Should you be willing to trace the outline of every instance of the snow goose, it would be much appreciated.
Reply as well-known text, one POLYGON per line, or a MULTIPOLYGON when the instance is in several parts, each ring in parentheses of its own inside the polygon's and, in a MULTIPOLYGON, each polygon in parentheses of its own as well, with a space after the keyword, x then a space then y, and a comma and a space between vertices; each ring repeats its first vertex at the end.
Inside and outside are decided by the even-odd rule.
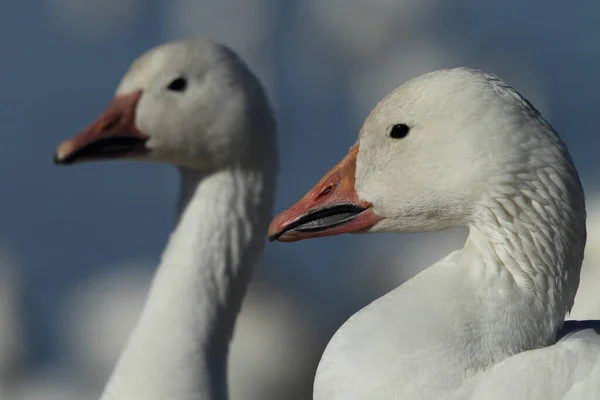
POLYGON ((315 379, 314 398, 318 400, 387 399, 600 399, 600 341, 598 321, 563 322, 577 291, 586 238, 584 195, 578 174, 565 145, 552 128, 529 102, 497 77, 474 70, 459 68, 432 72, 404 84, 381 101, 369 115, 352 150, 306 196, 272 222, 269 232, 271 240, 289 241, 352 232, 410 232, 439 230, 458 225, 467 225, 470 231, 464 246, 352 316, 332 338, 321 359, 315 379))
POLYGON ((58 164, 71 164, 83 161, 125 158, 169 163, 178 167, 181 178, 181 190, 176 225, 165 249, 142 313, 104 391, 102 399, 227 399, 227 355, 235 321, 254 265, 262 252, 273 203, 277 164, 276 125, 265 95, 258 80, 230 49, 206 40, 195 39, 169 43, 150 50, 133 63, 117 89, 115 99, 95 122, 78 135, 60 144, 54 156, 58 164))

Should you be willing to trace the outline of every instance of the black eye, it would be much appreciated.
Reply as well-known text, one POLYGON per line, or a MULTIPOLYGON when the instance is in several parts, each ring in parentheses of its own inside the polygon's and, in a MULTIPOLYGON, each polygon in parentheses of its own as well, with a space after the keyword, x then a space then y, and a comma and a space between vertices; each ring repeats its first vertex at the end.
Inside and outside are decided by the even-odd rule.
POLYGON ((171 81, 167 87, 168 90, 179 92, 184 92, 187 87, 187 80, 183 77, 179 77, 171 81))
POLYGON ((389 133, 390 137, 396 139, 400 139, 405 138, 408 134, 410 130, 410 126, 409 128, 406 124, 397 124, 392 126, 389 133))

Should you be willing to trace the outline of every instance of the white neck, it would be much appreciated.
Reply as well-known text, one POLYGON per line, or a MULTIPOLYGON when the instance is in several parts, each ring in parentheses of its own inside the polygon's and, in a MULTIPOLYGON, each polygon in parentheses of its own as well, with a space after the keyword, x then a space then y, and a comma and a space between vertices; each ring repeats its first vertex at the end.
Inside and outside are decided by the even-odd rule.
POLYGON ((583 193, 575 172, 550 170, 551 177, 542 176, 544 186, 538 181, 523 181, 521 188, 509 178, 507 185, 497 185, 499 190, 477 205, 469 224, 470 233, 463 249, 453 252, 395 290, 377 300, 353 316, 337 333, 330 343, 320 363, 315 382, 315 399, 364 398, 375 392, 399 398, 440 398, 463 387, 470 377, 514 354, 554 343, 563 324, 566 313, 572 305, 578 284, 586 237, 583 193), (349 388, 346 397, 340 395, 340 381, 349 388), (562 173, 564 181, 555 177, 562 173))
POLYGON ((572 307, 579 280, 585 242, 585 211, 580 207, 573 213, 546 203, 545 207, 524 207, 527 202, 523 197, 519 199, 504 199, 482 209, 476 222, 470 226, 470 232, 464 248, 458 254, 456 265, 460 266, 463 282, 462 289, 469 291, 476 311, 471 317, 480 326, 470 339, 486 343, 484 352, 478 349, 479 355, 485 358, 476 362, 475 367, 486 367, 488 362, 497 362, 506 357, 520 352, 550 345, 554 343, 568 313, 572 307))
POLYGON ((181 170, 181 191, 178 219, 163 256, 141 316, 115 369, 102 398, 107 399, 147 400, 158 399, 220 400, 227 398, 226 378, 228 349, 236 318, 255 264, 264 247, 265 235, 272 211, 274 174, 237 168, 233 168, 205 176, 190 170, 181 170))
MULTIPOLYGON (((457 307, 452 315, 460 317, 467 331, 454 332, 470 343, 477 343, 470 357, 463 357, 471 362, 470 368, 477 369, 516 353, 549 345, 555 342, 566 315, 572 307, 577 289, 586 240, 586 217, 583 190, 576 171, 563 145, 552 147, 553 157, 536 155, 529 164, 530 172, 512 171, 497 176, 486 191, 484 198, 474 206, 474 211, 468 222, 470 233, 463 249, 451 255, 439 265, 448 269, 438 275, 456 286, 447 288, 444 299, 457 307), (454 278, 444 277, 450 273, 454 278)), ((425 274, 424 280, 436 279, 434 274, 425 274)))

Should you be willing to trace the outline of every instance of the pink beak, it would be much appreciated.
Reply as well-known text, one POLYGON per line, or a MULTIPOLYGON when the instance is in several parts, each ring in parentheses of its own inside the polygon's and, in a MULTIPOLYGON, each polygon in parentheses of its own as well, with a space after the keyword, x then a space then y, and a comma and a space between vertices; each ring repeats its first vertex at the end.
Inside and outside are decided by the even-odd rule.
POLYGON ((90 160, 96 160, 116 158, 126 158, 146 154, 148 150, 145 145, 148 136, 140 132, 135 125, 136 108, 141 95, 141 91, 116 97, 95 122, 73 138, 65 141, 58 146, 54 156, 54 163, 59 164, 70 164, 90 160))
POLYGON ((351 148, 347 156, 335 166, 298 202, 287 210, 279 214, 271 223, 268 233, 270 241, 290 242, 304 239, 348 233, 364 232, 382 219, 373 212, 371 203, 360 200, 355 190, 355 179, 356 161, 359 149, 357 145, 351 148))

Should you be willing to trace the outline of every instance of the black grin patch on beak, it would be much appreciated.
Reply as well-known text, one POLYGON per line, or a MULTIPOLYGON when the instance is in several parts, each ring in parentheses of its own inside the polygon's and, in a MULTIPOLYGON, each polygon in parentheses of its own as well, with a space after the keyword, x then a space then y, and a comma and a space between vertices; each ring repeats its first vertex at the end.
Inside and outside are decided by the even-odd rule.
POLYGON ((319 232, 348 223, 354 219, 367 209, 351 204, 340 204, 312 211, 304 215, 295 221, 291 223, 281 231, 269 238, 271 241, 275 240, 285 233, 291 231, 306 233, 310 233, 319 232))
POLYGON ((115 158, 144 154, 149 152, 145 145, 147 139, 133 136, 116 136, 112 137, 101 138, 86 145, 62 159, 59 159, 55 153, 54 158, 54 164, 70 164, 81 161, 88 160, 95 160, 115 158))

